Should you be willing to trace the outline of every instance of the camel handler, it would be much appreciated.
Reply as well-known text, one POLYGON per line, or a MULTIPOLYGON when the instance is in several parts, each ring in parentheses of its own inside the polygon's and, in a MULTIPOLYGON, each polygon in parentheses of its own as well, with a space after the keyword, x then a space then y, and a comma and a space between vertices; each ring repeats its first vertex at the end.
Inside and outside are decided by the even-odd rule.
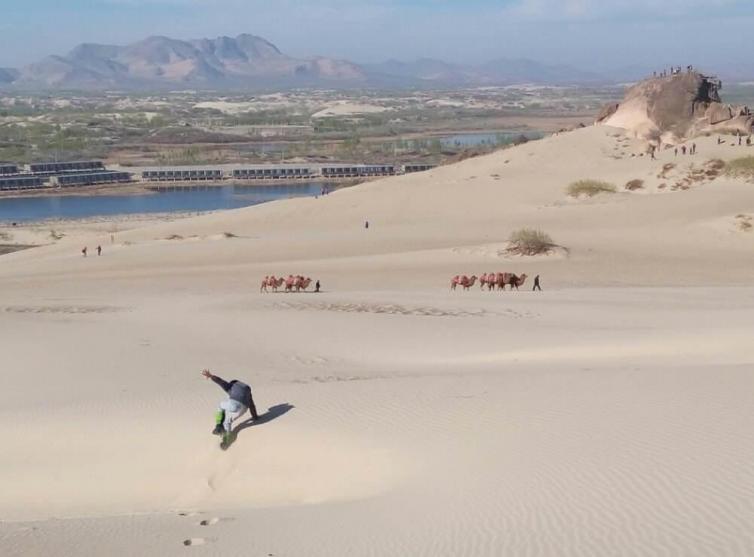
POLYGON ((251 388, 246 384, 237 380, 232 380, 228 382, 218 376, 214 375, 206 368, 201 374, 207 379, 210 379, 224 390, 228 394, 228 398, 220 403, 219 407, 215 415, 216 425, 212 434, 219 435, 223 435, 224 441, 231 435, 233 422, 245 413, 247 409, 250 411, 252 419, 256 421, 259 417, 252 396, 251 388))

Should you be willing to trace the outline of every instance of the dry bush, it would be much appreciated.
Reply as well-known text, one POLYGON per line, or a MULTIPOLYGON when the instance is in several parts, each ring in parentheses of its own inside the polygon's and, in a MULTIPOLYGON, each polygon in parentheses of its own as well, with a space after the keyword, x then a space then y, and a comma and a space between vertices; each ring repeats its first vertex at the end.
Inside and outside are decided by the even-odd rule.
POLYGON ((754 177, 754 156, 747 156, 729 161, 725 167, 725 171, 728 176, 735 177, 740 177, 749 179, 754 177))
POLYGON ((676 165, 673 163, 666 163, 665 165, 664 163, 662 170, 658 175, 657 177, 661 179, 667 179, 668 175, 668 174, 671 170, 675 169, 676 165))
POLYGON ((615 193, 617 190, 615 186, 607 182, 595 180, 580 180, 570 184, 567 189, 568 195, 575 197, 585 196, 590 197, 603 193, 615 193))
POLYGON ((509 246, 506 251, 513 254, 529 256, 547 253, 557 246, 553 242, 550 236, 544 232, 537 229, 524 228, 513 232, 509 238, 509 246))
POLYGON ((720 171, 725 168, 726 164, 723 160, 717 159, 712 159, 707 161, 706 165, 707 169, 720 171))
POLYGON ((644 181, 639 179, 635 179, 630 181, 625 185, 625 189, 631 191, 639 190, 644 188, 644 181))

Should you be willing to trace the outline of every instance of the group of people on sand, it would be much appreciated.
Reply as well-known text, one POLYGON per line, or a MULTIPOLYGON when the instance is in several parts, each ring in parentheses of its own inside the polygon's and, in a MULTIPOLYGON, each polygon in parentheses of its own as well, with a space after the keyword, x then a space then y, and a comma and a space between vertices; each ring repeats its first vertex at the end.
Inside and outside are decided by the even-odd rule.
MULTIPOLYGON (((284 286, 286 292, 297 292, 306 291, 312 282, 311 278, 300 275, 290 275, 286 278, 280 277, 273 275, 268 275, 261 281, 260 292, 269 292, 270 288, 275 293, 280 288, 284 286)), ((314 287, 314 292, 320 292, 321 285, 319 280, 316 280, 314 287)))
MULTIPOLYGON (((84 246, 82 250, 81 250, 83 257, 87 257, 88 251, 88 247, 84 246)), ((102 248, 100 244, 96 247, 97 255, 101 257, 102 252, 102 248)))
POLYGON ((695 155, 696 153, 697 147, 696 143, 692 143, 692 144, 689 148, 685 145, 681 145, 680 147, 676 146, 674 150, 675 157, 679 155, 679 148, 682 155, 686 155, 687 153, 690 155, 695 155))
MULTIPOLYGON (((464 275, 456 275, 451 280, 451 290, 456 290, 458 286, 462 286, 463 290, 468 290, 475 285, 478 279, 480 284, 480 289, 487 287, 489 291, 496 290, 505 290, 506 285, 510 285, 512 291, 514 289, 518 290, 520 286, 523 286, 527 278, 527 274, 518 275, 511 273, 503 272, 505 273, 483 273, 479 278, 475 275, 470 276, 464 275)), ((541 291, 540 276, 536 275, 534 278, 533 292, 537 290, 541 291)))

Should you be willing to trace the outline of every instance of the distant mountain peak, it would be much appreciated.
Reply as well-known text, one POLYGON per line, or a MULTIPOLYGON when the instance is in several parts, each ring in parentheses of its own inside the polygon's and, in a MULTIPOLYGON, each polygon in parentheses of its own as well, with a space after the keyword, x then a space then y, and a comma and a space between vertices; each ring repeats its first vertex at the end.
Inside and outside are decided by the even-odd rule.
POLYGON ((121 88, 125 89, 152 88, 281 88, 311 86, 436 86, 440 87, 455 86, 469 87, 486 85, 594 83, 603 80, 599 76, 560 65, 546 64, 526 59, 498 59, 481 65, 459 64, 424 56, 413 61, 389 60, 381 64, 361 65, 345 60, 320 56, 301 59, 286 55, 275 45, 262 37, 247 32, 234 37, 226 36, 187 40, 174 39, 163 35, 153 35, 124 46, 90 43, 82 43, 63 56, 49 56, 18 71, 0 70, 0 85, 22 88, 51 88, 84 89, 121 88))
MULTIPOLYGON (((179 85, 212 87, 297 86, 322 82, 363 82, 367 77, 359 66, 349 62, 322 57, 301 60, 285 55, 272 43, 261 37, 247 33, 234 37, 222 36, 212 39, 180 40, 156 34, 125 46, 119 46, 84 43, 77 46, 64 56, 51 56, 23 68, 18 76, 12 78, 18 87, 72 88, 103 88, 174 87, 179 85)), ((2 74, 0 82, 11 82, 11 76, 2 74)))

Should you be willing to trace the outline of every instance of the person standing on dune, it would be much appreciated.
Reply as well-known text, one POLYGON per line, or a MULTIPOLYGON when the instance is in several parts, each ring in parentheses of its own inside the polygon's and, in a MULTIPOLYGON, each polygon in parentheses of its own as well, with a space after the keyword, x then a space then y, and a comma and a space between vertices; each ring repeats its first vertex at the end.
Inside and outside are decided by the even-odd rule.
POLYGON ((203 369, 202 374, 206 379, 210 379, 219 386, 228 394, 228 398, 221 402, 215 416, 216 422, 213 434, 224 436, 220 447, 224 449, 229 446, 232 440, 232 423, 245 413, 247 409, 250 411, 252 419, 256 421, 259 417, 254 403, 250 386, 238 380, 226 381, 220 377, 212 374, 208 369, 203 369))
POLYGON ((538 290, 540 291, 542 290, 540 284, 540 275, 536 275, 534 279, 534 285, 532 290, 534 291, 538 290))

